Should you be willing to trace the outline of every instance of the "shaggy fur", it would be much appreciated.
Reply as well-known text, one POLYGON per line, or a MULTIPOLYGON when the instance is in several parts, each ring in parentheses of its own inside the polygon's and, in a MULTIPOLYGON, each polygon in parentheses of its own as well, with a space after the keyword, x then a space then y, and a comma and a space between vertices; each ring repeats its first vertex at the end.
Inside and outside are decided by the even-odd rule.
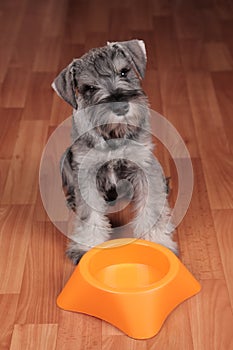
POLYGON ((62 182, 68 205, 76 214, 76 221, 72 238, 67 254, 76 265, 82 255, 92 247, 111 238, 112 229, 106 214, 109 206, 115 203, 122 194, 132 198, 135 204, 136 216, 132 223, 134 237, 141 237, 164 245, 177 253, 177 245, 172 239, 173 228, 169 220, 170 216, 170 211, 167 201, 167 188, 165 179, 160 165, 153 155, 153 146, 150 133, 148 100, 141 87, 140 81, 144 76, 146 64, 146 54, 144 42, 139 40, 132 40, 124 42, 109 43, 104 47, 92 50, 80 58, 75 60, 59 74, 52 86, 62 98, 73 106, 72 144, 62 157, 61 164, 62 182), (133 188, 133 193, 130 192, 129 188, 133 188))

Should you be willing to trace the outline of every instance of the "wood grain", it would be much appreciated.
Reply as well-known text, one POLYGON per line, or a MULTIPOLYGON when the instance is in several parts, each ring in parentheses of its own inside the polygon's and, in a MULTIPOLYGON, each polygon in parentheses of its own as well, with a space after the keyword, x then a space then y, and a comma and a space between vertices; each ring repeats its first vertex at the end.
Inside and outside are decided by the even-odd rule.
POLYGON ((51 85, 54 79, 55 73, 53 74, 49 72, 42 72, 38 71, 31 74, 29 84, 27 98, 23 112, 22 120, 49 120, 51 115, 52 97, 52 92, 51 85))
POLYGON ((192 159, 195 181, 192 199, 187 213, 184 219, 178 228, 178 232, 180 251, 182 260, 198 279, 204 280, 209 279, 220 279, 223 275, 222 263, 220 257, 216 234, 210 208, 208 197, 208 193, 205 184, 201 161, 198 159, 192 159))
POLYGON ((231 54, 228 48, 225 43, 219 42, 209 42, 205 44, 205 50, 207 63, 210 71, 227 71, 232 70, 233 65, 233 61, 231 55, 231 54))
POLYGON ((0 234, 0 243, 2 254, 0 254, 0 294, 19 293, 21 288, 23 275, 26 261, 26 255, 31 233, 32 217, 32 207, 28 206, 0 206, 0 221, 1 225, 0 234))
POLYGON ((47 323, 57 323, 59 318, 59 311, 56 305, 56 299, 58 292, 62 287, 62 271, 60 268, 60 263, 64 258, 65 243, 64 236, 59 233, 51 223, 44 223, 38 222, 33 224, 30 237, 30 241, 28 245, 26 260, 19 299, 19 303, 16 316, 16 320, 18 324, 29 323, 36 323, 40 324, 47 323), (35 296, 36 292, 36 305, 34 304, 35 296), (45 279, 44 271, 47 271, 45 279))
POLYGON ((39 44, 39 45, 35 58, 33 66, 33 71, 38 72, 56 72, 59 63, 59 59, 61 47, 60 45, 62 39, 54 37, 56 38, 47 37, 49 38, 44 38, 39 44))
MULTIPOLYGON (((15 145, 15 140, 16 140, 18 136, 18 132, 22 115, 22 109, 18 108, 1 108, 0 111, 2 126, 1 124, 0 142, 1 156, 1 160, 7 160, 5 159, 11 160, 13 153, 15 145)), ((3 169, 2 166, 1 169, 3 169)))
POLYGON ((60 314, 58 334, 57 341, 57 349, 66 350, 67 348, 71 350, 75 350, 90 349, 96 350, 101 349, 101 344, 102 340, 101 333, 101 321, 97 319, 90 316, 79 314, 72 313, 68 313, 64 311, 61 311, 60 314))
POLYGON ((233 210, 227 210, 223 211, 221 210, 219 211, 214 211, 213 214, 214 223, 216 230, 218 243, 219 245, 222 262, 223 263, 224 275, 226 282, 230 298, 231 306, 233 306, 233 283, 232 279, 233 269, 233 256, 232 252, 233 242, 232 232, 233 218, 233 210))
MULTIPOLYGON (((122 2, 115 0, 40 0, 34 1, 1 0, 0 5, 0 238, 0 350, 218 350, 233 350, 232 334, 233 314, 232 252, 233 210, 232 180, 233 168, 233 89, 233 3, 228 0, 126 0, 122 2), (144 39, 147 50, 148 64, 143 86, 153 109, 164 115, 177 129, 189 150, 194 170, 194 186, 192 199, 187 212, 177 231, 181 259, 203 286, 200 293, 177 307, 167 319, 157 336, 151 339, 138 341, 128 337, 112 325, 91 316, 61 310, 56 305, 56 298, 75 268, 64 254, 67 240, 50 222, 41 202, 38 184, 38 174, 41 155, 47 140, 58 125, 71 115, 72 109, 54 93, 50 84, 63 68, 91 48, 105 45, 107 41, 125 41, 133 38, 144 39)), ((153 139, 157 144, 155 154, 161 163, 166 176, 171 176, 171 190, 169 201, 173 207, 176 200, 179 187, 176 167, 166 147, 159 140, 153 139)), ((127 222, 133 213, 128 209, 114 217, 114 222, 127 222)))
POLYGON ((15 318, 18 302, 18 294, 10 294, 4 293, 0 294, 0 304, 1 314, 5 316, 1 318, 1 322, 0 343, 0 349, 3 350, 9 350, 12 336, 12 334, 15 322, 15 318))
POLYGON ((193 338, 194 350, 205 349, 211 349, 215 350, 222 349, 232 349, 233 345, 232 331, 232 327, 227 325, 233 325, 233 317, 228 295, 228 291, 224 280, 207 280, 202 282, 202 292, 194 298, 193 298, 188 301, 192 334, 196 334, 193 338))
POLYGON ((11 343, 10 350, 30 350, 34 349, 55 350, 56 348, 57 324, 48 324, 39 325, 41 324, 36 325, 32 324, 33 325, 15 325, 12 337, 12 341, 11 343))
POLYGON ((173 19, 170 15, 169 17, 155 17, 153 23, 153 27, 155 35, 155 44, 157 53, 158 67, 166 69, 170 68, 174 69, 181 68, 181 60, 178 47, 178 40, 175 34, 175 29, 173 19))
POLYGON ((216 97, 211 77, 208 72, 197 71, 187 73, 187 81, 191 107, 194 118, 193 117, 196 132, 198 136, 199 149, 203 160, 203 168, 207 186, 210 203, 212 209, 225 209, 232 208, 233 202, 232 194, 229 190, 229 184, 232 184, 232 168, 233 162, 223 123, 222 117, 216 97), (208 136, 207 138, 206 130, 208 130, 208 136))
POLYGON ((232 88, 233 80, 233 72, 215 72, 211 73, 211 75, 216 95, 219 106, 221 113, 224 127, 225 135, 226 133, 228 143, 232 154, 233 152, 232 136, 233 134, 233 120, 232 116, 233 102, 233 92, 232 88))
POLYGON ((159 77, 161 96, 163 108, 163 113, 166 117, 175 127, 179 132, 187 147, 191 157, 199 157, 199 151, 197 146, 196 137, 194 126, 192 118, 192 112, 190 107, 187 86, 184 72, 180 69, 172 70, 174 69, 159 69, 159 77))
POLYGON ((168 318, 163 326, 162 330, 159 332, 157 336, 147 341, 147 350, 155 350, 159 348, 163 344, 168 349, 177 350, 182 349, 193 350, 192 335, 190 322, 187 307, 184 303, 175 309, 174 313, 170 314, 168 318))
POLYGON ((17 108, 23 108, 25 104, 26 100, 26 96, 28 89, 29 80, 30 74, 27 69, 21 68, 9 68, 7 72, 5 81, 2 85, 2 95, 1 93, 2 101, 2 107, 17 108))
POLYGON ((39 163, 42 151, 41 148, 45 142, 47 127, 47 122, 41 121, 31 122, 33 121, 21 121, 18 138, 16 140, 14 151, 10 166, 5 188, 1 200, 2 204, 30 204, 36 201, 38 178, 39 163))

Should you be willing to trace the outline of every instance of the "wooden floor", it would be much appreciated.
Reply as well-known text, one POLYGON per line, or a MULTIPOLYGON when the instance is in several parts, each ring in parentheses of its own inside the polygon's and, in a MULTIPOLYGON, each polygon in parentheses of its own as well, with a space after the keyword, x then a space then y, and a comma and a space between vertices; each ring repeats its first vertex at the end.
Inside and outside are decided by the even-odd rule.
MULTIPOLYGON (((123 1, 113 0, 0 0, 0 166, 0 224, 0 350, 119 350, 233 350, 233 148, 231 144, 233 140, 233 6, 232 0, 127 0, 123 1), (106 41, 126 40, 139 37, 147 43, 148 65, 144 88, 149 97, 152 108, 166 116, 182 135, 191 155, 195 176, 195 183, 192 201, 184 219, 177 229, 182 261, 201 283, 202 289, 199 294, 180 305, 169 317, 158 335, 146 341, 138 341, 131 339, 109 324, 89 316, 60 311, 55 304, 56 297, 74 268, 64 255, 66 239, 50 222, 43 209, 38 188, 38 170, 42 151, 50 134, 71 112, 71 108, 52 91, 50 85, 57 73, 75 57, 79 57, 90 48, 105 45, 106 41)), ((176 192, 176 170, 168 153, 160 145, 156 153, 163 164, 166 174, 172 176, 172 199, 176 192)))

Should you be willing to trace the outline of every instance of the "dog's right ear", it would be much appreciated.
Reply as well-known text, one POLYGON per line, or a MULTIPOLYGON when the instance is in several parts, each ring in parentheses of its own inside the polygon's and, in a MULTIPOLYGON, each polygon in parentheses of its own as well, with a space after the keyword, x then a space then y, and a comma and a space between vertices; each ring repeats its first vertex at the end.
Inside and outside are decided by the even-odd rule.
POLYGON ((126 57, 128 57, 132 64, 140 79, 144 78, 146 66, 147 58, 145 44, 143 40, 134 39, 132 40, 121 42, 107 42, 107 45, 115 47, 120 47, 123 51, 126 57))
POLYGON ((57 94, 67 102, 75 109, 79 108, 78 107, 76 100, 76 87, 77 89, 76 75, 78 66, 78 59, 76 59, 69 65, 57 76, 52 84, 52 88, 56 91, 57 94))

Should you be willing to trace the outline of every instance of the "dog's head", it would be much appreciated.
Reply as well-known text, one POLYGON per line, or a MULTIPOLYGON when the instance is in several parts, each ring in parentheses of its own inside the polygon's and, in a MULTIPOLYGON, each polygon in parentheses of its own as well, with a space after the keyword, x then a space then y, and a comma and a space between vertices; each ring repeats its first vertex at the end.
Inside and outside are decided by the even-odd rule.
POLYGON ((140 125, 140 119, 143 114, 141 110, 147 106, 147 100, 141 86, 140 80, 144 77, 146 65, 146 54, 144 42, 141 40, 129 40, 131 41, 109 43, 104 47, 91 50, 80 58, 76 59, 59 74, 52 85, 57 93, 76 110, 88 109, 92 126, 98 124, 105 125, 105 133, 108 134, 111 130, 115 128, 114 124, 120 125, 119 123, 126 122, 129 124, 140 125))

